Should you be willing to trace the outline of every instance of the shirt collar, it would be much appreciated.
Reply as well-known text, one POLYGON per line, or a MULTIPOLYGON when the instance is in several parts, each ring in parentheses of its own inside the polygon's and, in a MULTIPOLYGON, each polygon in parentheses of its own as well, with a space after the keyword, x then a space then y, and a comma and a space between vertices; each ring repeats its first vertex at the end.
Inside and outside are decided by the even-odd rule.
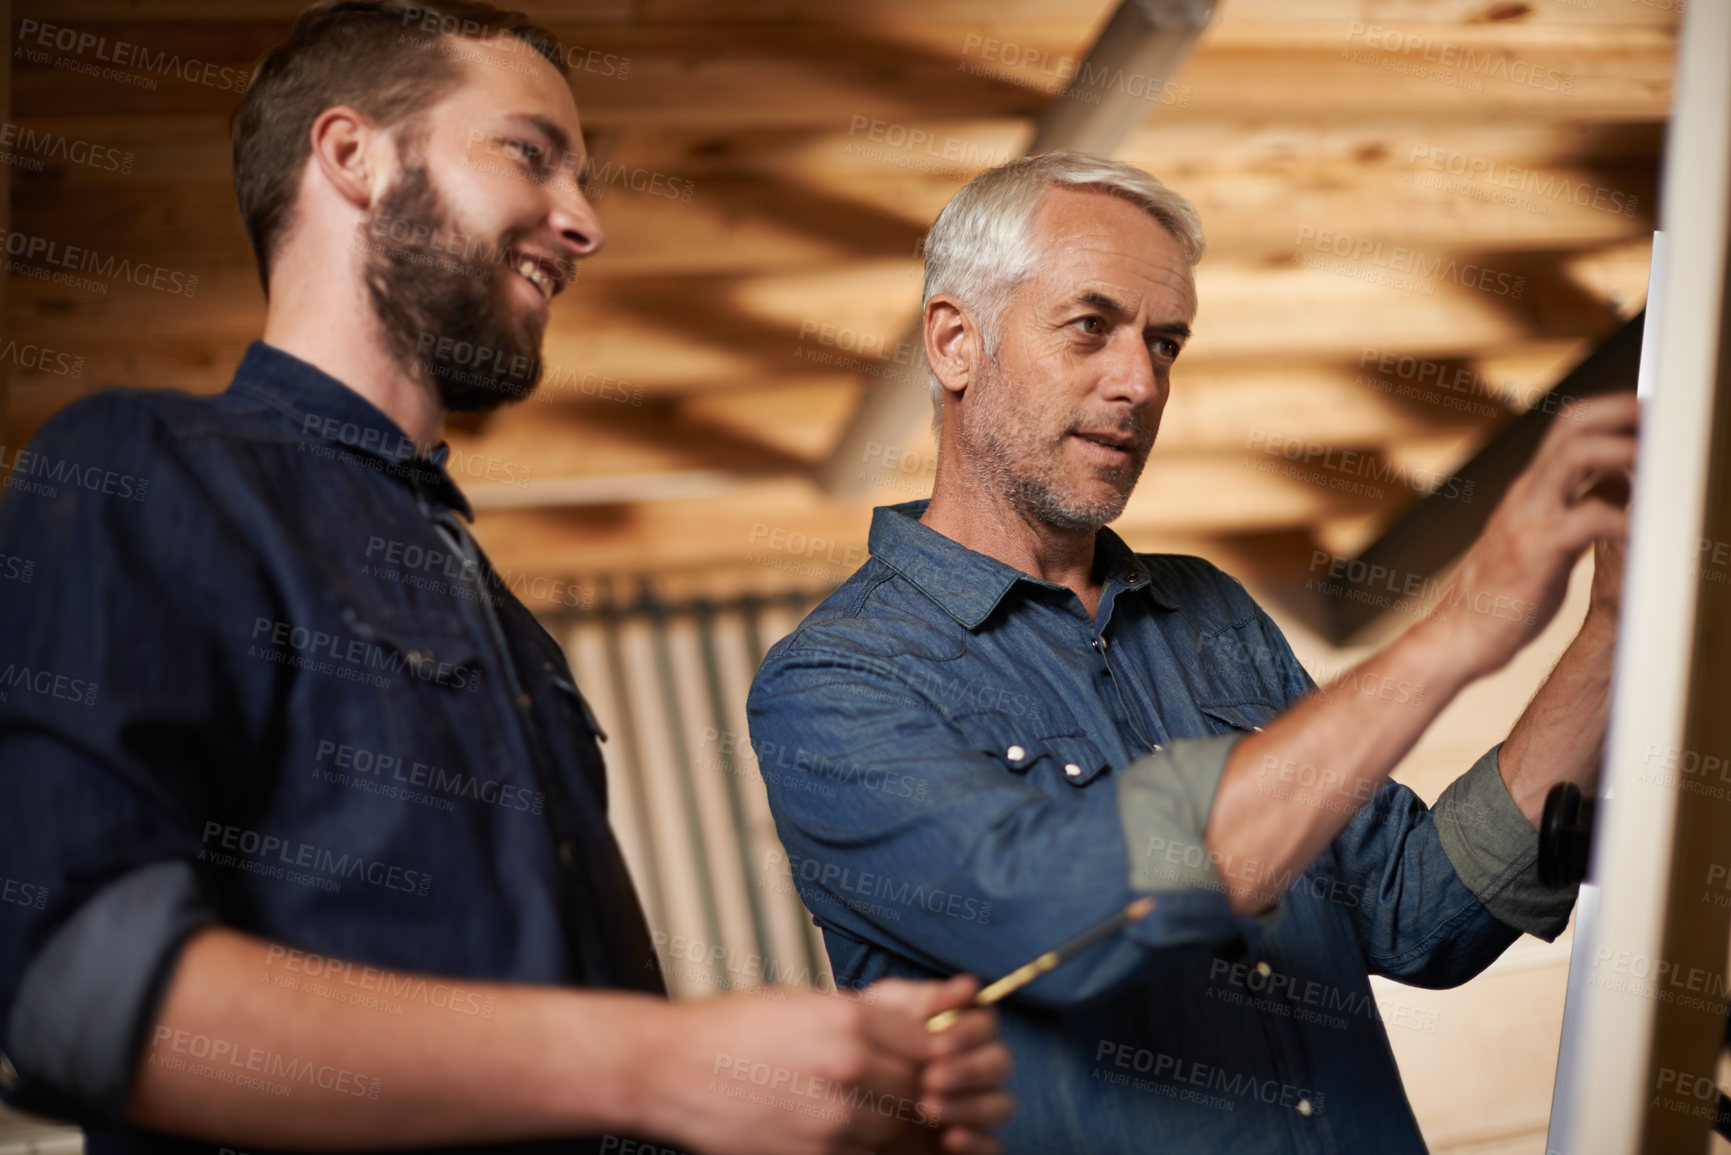
POLYGON ((228 389, 260 400, 287 415, 300 435, 319 438, 351 455, 385 463, 379 472, 403 481, 429 497, 456 510, 472 523, 474 514, 466 498, 444 470, 450 447, 443 441, 424 454, 391 419, 349 386, 300 358, 257 339, 250 344, 228 389))
MULTIPOLYGON (((1065 588, 1028 575, 1005 563, 968 548, 919 522, 930 501, 922 500, 875 508, 868 541, 871 555, 906 578, 970 631, 983 623, 1013 586, 1022 581, 1056 591, 1065 588)), ((1180 608, 1168 592, 1160 588, 1146 565, 1115 532, 1103 526, 1096 534, 1096 566, 1108 586, 1144 594, 1166 610, 1180 608)))

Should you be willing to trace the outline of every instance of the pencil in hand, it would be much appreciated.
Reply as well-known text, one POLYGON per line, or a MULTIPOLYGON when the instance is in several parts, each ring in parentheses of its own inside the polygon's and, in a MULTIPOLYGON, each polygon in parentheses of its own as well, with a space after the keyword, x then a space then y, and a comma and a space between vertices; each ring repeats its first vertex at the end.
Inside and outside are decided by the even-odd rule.
MULTIPOLYGON (((1154 897, 1145 896, 1131 902, 1120 911, 1099 922, 979 990, 971 1001, 971 1006, 980 1007, 992 1005, 1073 957, 1127 926, 1144 918, 1156 906, 1154 897)), ((926 1022, 927 1029, 933 1032, 942 1031, 954 1023, 964 1008, 953 1008, 933 1015, 926 1022)))

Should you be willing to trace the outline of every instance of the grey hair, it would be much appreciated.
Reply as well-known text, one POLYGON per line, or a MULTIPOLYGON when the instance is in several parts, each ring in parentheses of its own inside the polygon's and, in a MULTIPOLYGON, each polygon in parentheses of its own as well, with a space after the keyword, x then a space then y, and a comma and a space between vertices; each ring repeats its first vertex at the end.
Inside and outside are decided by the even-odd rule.
MULTIPOLYGON (((951 294, 973 311, 980 324, 989 355, 995 356, 999 342, 998 319, 1010 293, 1033 273, 1038 259, 1028 228, 1043 195, 1054 187, 1094 190, 1119 197, 1144 210, 1179 242, 1192 268, 1201 260, 1205 244, 1199 215, 1191 203, 1140 168, 1107 158, 1073 151, 1053 151, 1020 158, 977 175, 955 195, 937 217, 924 242, 925 272, 921 311, 934 295, 951 294)), ((934 405, 942 398, 941 384, 927 369, 934 405)))

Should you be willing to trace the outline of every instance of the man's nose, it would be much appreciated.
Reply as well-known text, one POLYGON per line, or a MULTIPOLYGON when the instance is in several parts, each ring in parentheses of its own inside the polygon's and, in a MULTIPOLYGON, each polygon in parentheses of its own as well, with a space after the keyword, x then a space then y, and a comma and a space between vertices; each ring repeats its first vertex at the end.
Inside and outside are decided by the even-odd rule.
POLYGON ((1124 401, 1137 409, 1157 402, 1163 395, 1165 386, 1161 375, 1156 371, 1151 353, 1141 341, 1127 336, 1120 346, 1114 350, 1103 385, 1106 399, 1124 401))
POLYGON ((594 255, 606 242, 606 233, 591 203, 583 192, 574 189, 562 195, 549 217, 549 223, 569 249, 574 260, 594 255))

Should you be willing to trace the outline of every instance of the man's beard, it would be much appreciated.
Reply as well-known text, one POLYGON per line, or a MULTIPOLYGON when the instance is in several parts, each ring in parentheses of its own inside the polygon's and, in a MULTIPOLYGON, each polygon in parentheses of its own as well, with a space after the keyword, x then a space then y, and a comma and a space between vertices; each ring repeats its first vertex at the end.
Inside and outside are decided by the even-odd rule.
POLYGON ((1120 517, 1145 465, 1154 435, 1143 430, 1133 417, 1076 423, 1051 436, 1038 432, 1035 413, 1017 405, 1016 386, 1005 380, 994 357, 973 387, 972 401, 961 410, 958 432, 965 458, 973 462, 990 491, 1001 494, 1030 520, 1065 532, 1092 532, 1120 517), (1098 433, 1113 428, 1135 438, 1137 445, 1129 463, 1106 472, 1102 478, 1114 484, 1111 496, 1096 499, 1066 490, 1061 462, 1068 434, 1083 429, 1098 433))
POLYGON ((365 282, 392 356, 410 373, 432 381, 447 412, 486 411, 530 395, 542 375, 541 348, 544 330, 538 318, 519 325, 510 314, 501 282, 511 274, 504 260, 507 243, 471 261, 472 249, 456 255, 437 243, 460 236, 431 182, 423 162, 406 163, 401 177, 382 197, 364 227, 365 282), (398 236, 432 239, 433 245, 394 240, 398 236))

